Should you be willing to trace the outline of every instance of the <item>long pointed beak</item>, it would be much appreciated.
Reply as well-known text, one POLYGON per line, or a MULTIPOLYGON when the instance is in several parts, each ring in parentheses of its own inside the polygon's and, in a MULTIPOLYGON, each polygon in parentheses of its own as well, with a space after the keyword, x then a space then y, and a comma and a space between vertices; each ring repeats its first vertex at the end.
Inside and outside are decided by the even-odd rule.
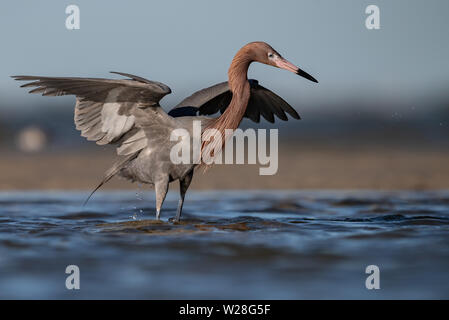
POLYGON ((276 62, 276 66, 283 69, 293 72, 313 82, 318 83, 318 81, 312 76, 299 68, 287 60, 283 58, 281 58, 277 61, 276 62))

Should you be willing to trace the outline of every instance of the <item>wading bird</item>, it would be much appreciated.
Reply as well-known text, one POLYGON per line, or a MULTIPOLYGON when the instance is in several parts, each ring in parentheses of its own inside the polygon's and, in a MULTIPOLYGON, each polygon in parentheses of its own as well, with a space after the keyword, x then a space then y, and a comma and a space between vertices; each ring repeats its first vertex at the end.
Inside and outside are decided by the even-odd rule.
POLYGON ((74 122, 82 136, 100 145, 111 144, 116 145, 119 158, 106 173, 104 178, 91 195, 115 175, 154 186, 156 195, 156 219, 160 219, 160 213, 170 182, 180 180, 180 198, 176 215, 173 221, 179 221, 186 192, 191 182, 196 164, 174 164, 170 159, 170 150, 178 142, 170 140, 171 131, 182 127, 191 133, 193 120, 202 120, 202 128, 214 128, 224 135, 225 129, 237 129, 244 116, 258 123, 261 115, 270 122, 274 122, 274 115, 284 121, 288 120, 285 113, 296 119, 300 118, 296 111, 284 100, 271 91, 259 85, 257 80, 247 79, 247 72, 251 62, 257 62, 288 70, 314 82, 317 80, 285 59, 266 42, 252 42, 241 48, 234 57, 228 71, 228 81, 201 90, 184 99, 167 114, 159 105, 159 101, 172 91, 167 85, 125 73, 112 72, 130 78, 117 80, 113 79, 65 77, 19 76, 12 76, 17 80, 32 81, 21 86, 34 88, 29 93, 40 93, 44 96, 75 95, 76 99, 74 122), (207 117, 220 111, 221 115, 215 118, 207 117))

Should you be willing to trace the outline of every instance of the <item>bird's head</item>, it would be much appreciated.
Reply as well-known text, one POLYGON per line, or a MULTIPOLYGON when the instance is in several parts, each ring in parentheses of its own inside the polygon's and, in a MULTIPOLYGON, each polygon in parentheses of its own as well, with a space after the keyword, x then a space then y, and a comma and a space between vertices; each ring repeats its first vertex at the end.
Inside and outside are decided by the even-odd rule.
POLYGON ((251 42, 243 47, 242 50, 246 51, 251 60, 283 69, 290 71, 299 75, 311 81, 318 83, 318 81, 312 76, 290 62, 284 58, 275 50, 268 44, 264 42, 251 42))

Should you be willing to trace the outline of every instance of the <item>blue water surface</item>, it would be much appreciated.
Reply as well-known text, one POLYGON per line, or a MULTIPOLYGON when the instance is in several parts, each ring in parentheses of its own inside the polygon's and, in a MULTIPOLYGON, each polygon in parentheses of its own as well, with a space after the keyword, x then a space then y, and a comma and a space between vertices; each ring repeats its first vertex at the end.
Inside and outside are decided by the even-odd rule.
POLYGON ((421 192, 402 191, 390 192, 366 191, 241 191, 188 192, 182 222, 175 224, 167 220, 175 215, 178 194, 170 192, 165 203, 161 222, 154 221, 154 200, 150 191, 136 193, 127 191, 99 192, 85 208, 82 204, 88 192, 0 192, 0 298, 57 299, 106 299, 110 298, 141 299, 310 299, 449 298, 449 191, 421 192), (67 265, 77 265, 80 270, 80 290, 67 290, 65 283, 68 276, 65 272, 67 265), (380 271, 380 289, 368 290, 365 286, 367 265, 377 265, 380 271))

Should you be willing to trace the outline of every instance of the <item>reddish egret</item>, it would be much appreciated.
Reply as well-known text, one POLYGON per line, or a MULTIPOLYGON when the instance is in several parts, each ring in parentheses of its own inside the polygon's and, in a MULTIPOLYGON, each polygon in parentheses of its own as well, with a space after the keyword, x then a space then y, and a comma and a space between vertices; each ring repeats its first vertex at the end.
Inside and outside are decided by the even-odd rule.
POLYGON ((121 80, 92 78, 25 76, 12 76, 17 80, 32 81, 21 86, 34 88, 29 93, 40 93, 45 96, 76 95, 76 101, 74 121, 82 136, 100 145, 113 144, 117 146, 118 159, 106 173, 103 179, 94 192, 115 175, 119 175, 130 180, 153 185, 156 193, 156 219, 160 219, 160 213, 170 182, 180 180, 180 198, 176 215, 173 221, 179 221, 186 192, 192 180, 194 169, 198 164, 175 164, 170 161, 170 150, 178 142, 169 140, 172 130, 182 127, 191 133, 193 120, 201 120, 204 128, 214 128, 223 134, 225 129, 237 129, 244 116, 258 123, 261 115, 270 122, 274 122, 274 115, 283 120, 287 120, 286 113, 297 120, 300 116, 288 103, 271 91, 259 85, 258 80, 247 80, 247 72, 251 62, 257 62, 288 70, 314 82, 317 80, 285 59, 269 45, 263 42, 252 42, 241 48, 234 57, 228 72, 228 81, 201 90, 186 98, 167 114, 159 105, 159 101, 172 91, 167 85, 125 73, 112 72, 130 78, 121 80), (221 115, 215 118, 205 117, 221 111, 221 115))

